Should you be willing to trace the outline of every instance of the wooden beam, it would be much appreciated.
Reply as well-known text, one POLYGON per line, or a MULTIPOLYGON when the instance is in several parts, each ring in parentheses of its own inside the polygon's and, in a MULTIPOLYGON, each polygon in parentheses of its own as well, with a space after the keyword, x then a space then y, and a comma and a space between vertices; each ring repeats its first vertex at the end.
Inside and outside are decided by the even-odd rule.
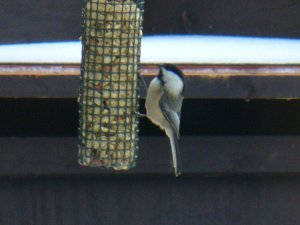
MULTIPOLYGON (((185 72, 188 87, 185 95, 188 98, 214 98, 249 99, 266 99, 270 98, 281 99, 295 99, 300 98, 300 65, 201 65, 183 65, 178 65, 185 72)), ((76 98, 78 94, 80 67, 79 65, 23 65, 19 64, 15 65, 2 64, 0 67, 0 97, 4 98, 39 98, 43 97, 54 98, 76 98)), ((141 68, 141 73, 148 84, 157 73, 157 67, 154 65, 147 65, 143 64, 141 68)), ((142 93, 143 98, 146 93, 142 93)))
MULTIPOLYGON (((248 75, 257 76, 300 76, 300 65, 293 65, 287 64, 281 65, 277 64, 273 65, 240 65, 230 64, 226 65, 204 64, 177 64, 177 66, 181 68, 186 76, 205 76, 214 78, 215 77, 240 76, 250 76, 248 75)), ((80 64, 12 64, 0 64, 0 76, 70 76, 79 76, 80 72, 80 64)), ((141 74, 144 76, 155 76, 158 72, 158 67, 153 64, 141 64, 141 74)))
MULTIPOLYGON (((242 174, 265 175, 300 174, 300 136, 189 136, 181 138, 180 143, 182 156, 183 170, 183 176, 188 175, 214 176, 219 175, 224 176, 242 174)), ((171 155, 169 143, 166 137, 141 137, 139 155, 136 168, 127 172, 116 172, 84 167, 79 166, 77 162, 77 137, 46 137, 42 138, 34 137, 19 137, 17 138, 0 138, 0 177, 23 176, 59 176, 74 175, 78 176, 114 174, 120 176, 127 174, 135 175, 144 174, 163 174, 173 176, 173 170, 171 164, 171 155)))

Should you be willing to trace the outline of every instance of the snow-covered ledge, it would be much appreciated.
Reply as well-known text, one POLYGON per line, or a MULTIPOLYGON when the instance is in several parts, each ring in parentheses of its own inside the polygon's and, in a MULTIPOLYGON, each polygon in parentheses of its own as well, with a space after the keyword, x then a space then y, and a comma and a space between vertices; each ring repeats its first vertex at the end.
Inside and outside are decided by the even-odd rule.
MULTIPOLYGON (((144 36, 142 40, 142 45, 141 62, 145 64, 159 63, 164 62, 195 64, 300 64, 300 40, 296 39, 272 38, 239 37, 225 36, 186 35, 163 35, 161 36, 144 36)), ((74 42, 35 43, 22 44, 0 45, 0 63, 80 63, 81 57, 81 43, 78 41, 74 42)))

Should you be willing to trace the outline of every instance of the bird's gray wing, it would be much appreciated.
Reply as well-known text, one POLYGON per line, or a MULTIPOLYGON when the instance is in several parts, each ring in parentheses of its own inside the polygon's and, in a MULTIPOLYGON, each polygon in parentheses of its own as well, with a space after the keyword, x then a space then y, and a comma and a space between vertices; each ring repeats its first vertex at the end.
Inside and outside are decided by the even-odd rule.
POLYGON ((177 112, 180 112, 181 110, 183 98, 183 96, 179 96, 178 98, 173 98, 169 96, 171 95, 164 93, 162 97, 160 98, 162 99, 166 102, 171 109, 177 112))
POLYGON ((178 138, 180 137, 179 133, 180 123, 180 112, 182 104, 183 97, 182 97, 175 99, 170 97, 165 93, 164 93, 161 98, 159 104, 163 114, 166 119, 169 123, 172 129, 178 138))

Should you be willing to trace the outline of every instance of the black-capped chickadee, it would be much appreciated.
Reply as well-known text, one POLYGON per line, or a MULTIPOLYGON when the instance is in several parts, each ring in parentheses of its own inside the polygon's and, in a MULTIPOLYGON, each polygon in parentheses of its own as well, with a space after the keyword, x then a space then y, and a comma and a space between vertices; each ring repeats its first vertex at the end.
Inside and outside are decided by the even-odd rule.
POLYGON ((182 173, 180 154, 177 139, 179 139, 180 117, 183 98, 183 93, 185 86, 184 77, 183 73, 180 69, 175 66, 171 64, 165 64, 159 66, 159 72, 158 76, 153 79, 150 84, 148 89, 145 103, 145 107, 147 112, 147 116, 154 124, 159 126, 166 134, 169 137, 171 146, 173 162, 173 166, 175 170, 175 175, 178 176, 182 173))

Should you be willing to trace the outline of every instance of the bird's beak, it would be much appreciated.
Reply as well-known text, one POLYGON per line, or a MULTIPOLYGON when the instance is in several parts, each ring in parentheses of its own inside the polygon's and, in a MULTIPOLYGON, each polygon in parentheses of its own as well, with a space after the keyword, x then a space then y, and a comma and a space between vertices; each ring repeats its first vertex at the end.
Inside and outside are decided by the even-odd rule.
POLYGON ((158 64, 157 66, 159 70, 159 73, 161 73, 163 66, 163 64, 158 64))
POLYGON ((158 64, 157 66, 160 70, 163 66, 163 64, 158 64))

